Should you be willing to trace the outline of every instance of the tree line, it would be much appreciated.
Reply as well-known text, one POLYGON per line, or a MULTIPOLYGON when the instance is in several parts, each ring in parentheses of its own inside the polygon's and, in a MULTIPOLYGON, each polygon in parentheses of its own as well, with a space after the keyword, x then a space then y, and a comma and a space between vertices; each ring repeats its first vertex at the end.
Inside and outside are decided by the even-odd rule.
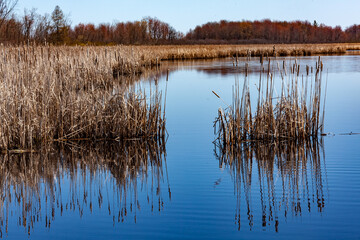
POLYGON ((340 26, 332 27, 321 24, 319 25, 315 20, 312 24, 307 21, 294 21, 290 22, 284 21, 273 21, 266 19, 261 21, 227 21, 223 20, 219 22, 210 22, 203 25, 199 26, 187 33, 186 39, 191 40, 207 42, 211 41, 216 42, 224 41, 236 43, 328 43, 351 42, 360 42, 360 25, 354 25, 348 28, 343 31, 340 26))
POLYGON ((18 0, 0 0, 0 44, 20 44, 29 43, 63 45, 101 45, 124 44, 182 44, 235 43, 317 43, 360 42, 360 25, 354 25, 342 30, 340 26, 332 27, 323 24, 311 23, 307 21, 294 21, 290 22, 265 20, 259 21, 228 21, 210 22, 196 27, 185 35, 177 31, 168 24, 156 18, 146 17, 139 21, 127 22, 119 22, 111 24, 101 24, 95 25, 90 23, 86 24, 81 23, 71 27, 70 22, 58 5, 51 14, 42 15, 37 13, 35 9, 25 10, 21 18, 11 14, 18 0))
MULTIPOLYGON (((36 44, 75 45, 79 44, 100 45, 123 44, 163 44, 174 43, 184 38, 183 34, 177 31, 167 23, 161 21, 156 18, 146 17, 140 21, 128 22, 120 22, 112 24, 103 24, 95 25, 90 23, 86 24, 79 23, 73 27, 70 26, 70 21, 65 15, 59 6, 56 6, 51 15, 47 14, 43 15, 37 13, 35 9, 30 10, 24 10, 23 16, 19 18, 14 15, 10 17, 2 16, 0 11, 0 20, 3 20, 3 24, 0 23, 0 42, 7 44, 38 43, 36 44)), ((0 7, 2 2, 12 0, 0 0, 0 7)))

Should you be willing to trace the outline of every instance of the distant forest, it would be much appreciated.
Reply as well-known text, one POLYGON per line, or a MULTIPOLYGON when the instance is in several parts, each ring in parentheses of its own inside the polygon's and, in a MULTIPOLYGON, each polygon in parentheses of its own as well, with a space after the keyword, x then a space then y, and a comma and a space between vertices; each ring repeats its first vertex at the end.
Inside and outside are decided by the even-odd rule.
POLYGON ((77 24, 71 28, 70 21, 64 14, 60 7, 56 6, 54 10, 51 14, 40 15, 34 10, 25 10, 21 17, 11 15, 14 7, 15 6, 1 5, 12 1, 0 0, 0 43, 5 44, 25 44, 29 43, 63 45, 103 45, 126 44, 191 44, 262 43, 330 43, 353 42, 360 42, 360 25, 354 25, 349 27, 344 30, 340 27, 331 27, 323 24, 319 24, 315 21, 311 23, 307 21, 290 21, 292 22, 267 20, 255 21, 230 21, 210 22, 203 25, 199 26, 185 34, 177 31, 167 23, 161 21, 156 18, 146 17, 140 21, 128 22, 121 22, 110 24, 101 24, 95 25, 90 23, 84 24, 77 24))

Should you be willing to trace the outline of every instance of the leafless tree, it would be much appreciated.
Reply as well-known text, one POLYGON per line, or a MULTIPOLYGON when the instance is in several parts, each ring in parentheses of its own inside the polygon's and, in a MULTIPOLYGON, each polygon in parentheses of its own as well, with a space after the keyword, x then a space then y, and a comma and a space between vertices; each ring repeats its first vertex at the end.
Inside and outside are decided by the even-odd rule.
POLYGON ((24 15, 22 18, 22 26, 23 34, 26 40, 30 40, 31 37, 32 39, 34 32, 34 26, 36 23, 36 18, 39 18, 38 14, 36 13, 36 9, 33 8, 33 9, 29 11, 25 9, 24 11, 24 15))
POLYGON ((46 14, 44 16, 38 15, 35 23, 34 30, 34 38, 36 42, 42 43, 46 43, 48 40, 51 33, 52 26, 51 25, 51 19, 50 15, 46 14))
POLYGON ((4 23, 14 9, 18 2, 18 0, 0 0, 0 29, 4 23))

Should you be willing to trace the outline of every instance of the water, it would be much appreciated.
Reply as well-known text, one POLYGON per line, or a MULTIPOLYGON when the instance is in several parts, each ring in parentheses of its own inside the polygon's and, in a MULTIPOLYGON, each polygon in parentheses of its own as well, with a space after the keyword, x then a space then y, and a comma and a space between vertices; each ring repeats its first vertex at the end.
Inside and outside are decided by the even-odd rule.
MULTIPOLYGON (((165 150, 152 145, 107 145, 94 149, 90 147, 72 152, 68 149, 43 156, 22 156, 1 156, 1 230, 3 239, 97 239, 101 238, 114 239, 236 239, 240 238, 297 239, 360 239, 360 222, 357 217, 360 212, 360 159, 360 134, 344 135, 350 133, 360 133, 359 119, 360 85, 360 55, 344 56, 322 56, 324 67, 323 78, 328 80, 325 120, 325 131, 330 134, 317 143, 295 146, 290 144, 276 145, 261 145, 251 148, 244 147, 243 153, 226 158, 219 153, 215 154, 213 122, 219 108, 231 103, 232 86, 236 80, 242 83, 244 79, 244 62, 240 62, 238 68, 234 68, 231 60, 194 61, 169 63, 170 72, 167 87, 166 118, 169 135, 165 150), (225 104, 213 94, 213 89, 223 98, 225 104)), ((259 64, 255 58, 250 64, 249 80, 251 89, 255 89, 259 78, 259 64)), ((297 58, 302 66, 308 65, 315 66, 316 57, 297 58)), ((166 75, 159 78, 159 88, 164 90, 166 86, 166 75)), ((280 67, 284 59, 289 63, 294 62, 295 58, 278 59, 280 67)))

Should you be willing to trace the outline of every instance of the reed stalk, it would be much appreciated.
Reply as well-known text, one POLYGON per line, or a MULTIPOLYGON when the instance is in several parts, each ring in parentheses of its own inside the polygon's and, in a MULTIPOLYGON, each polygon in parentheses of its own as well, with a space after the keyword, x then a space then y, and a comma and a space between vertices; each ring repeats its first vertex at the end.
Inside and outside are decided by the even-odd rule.
POLYGON ((322 75, 323 65, 319 57, 313 76, 300 76, 300 65, 296 62, 288 68, 291 74, 287 74, 283 63, 284 69, 279 68, 281 79, 281 91, 276 95, 275 82, 273 69, 269 59, 268 70, 265 78, 260 74, 257 96, 258 100, 256 105, 251 104, 249 81, 245 74, 244 83, 241 90, 238 82, 235 83, 233 95, 233 105, 224 110, 219 109, 217 118, 214 123, 215 131, 217 135, 216 141, 223 146, 232 147, 236 147, 243 142, 252 141, 278 141, 289 140, 293 141, 311 139, 309 138, 317 139, 323 128, 325 113, 321 108, 322 90, 322 75), (252 112, 252 107, 257 109, 252 112))
POLYGON ((134 75, 126 77, 114 78, 112 68, 120 61, 125 64, 122 71, 129 71, 125 66, 132 66, 135 56, 132 59, 126 49, 91 48, 75 47, 50 47, 25 46, 21 47, 0 47, 0 147, 2 151, 18 149, 26 150, 57 141, 67 141, 77 139, 87 139, 91 140, 108 139, 120 140, 138 138, 159 140, 164 138, 165 132, 165 122, 163 118, 160 92, 155 92, 149 97, 142 91, 129 88, 127 82, 134 79, 134 75))

